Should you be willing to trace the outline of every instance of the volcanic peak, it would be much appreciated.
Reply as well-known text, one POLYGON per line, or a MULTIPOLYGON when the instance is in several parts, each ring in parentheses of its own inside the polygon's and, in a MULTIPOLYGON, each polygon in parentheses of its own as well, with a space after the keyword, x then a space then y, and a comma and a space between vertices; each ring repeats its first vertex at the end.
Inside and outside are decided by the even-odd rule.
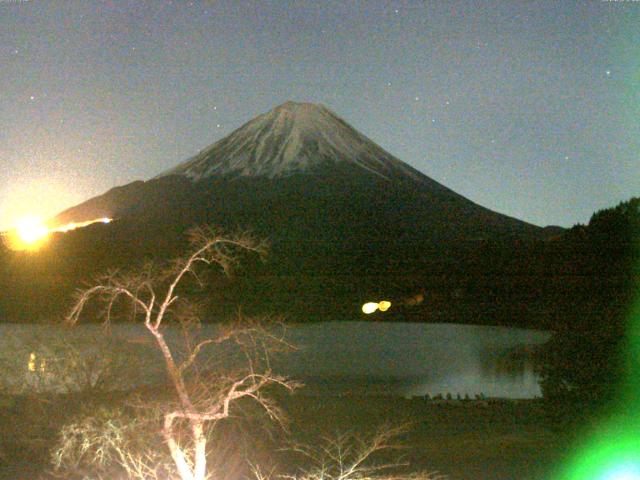
POLYGON ((394 157, 351 126, 323 105, 289 101, 257 117, 176 167, 160 175, 184 175, 196 181, 213 176, 264 176, 269 178, 284 177, 297 173, 315 173, 340 162, 347 162, 385 179, 398 176, 425 179, 424 175, 394 157))

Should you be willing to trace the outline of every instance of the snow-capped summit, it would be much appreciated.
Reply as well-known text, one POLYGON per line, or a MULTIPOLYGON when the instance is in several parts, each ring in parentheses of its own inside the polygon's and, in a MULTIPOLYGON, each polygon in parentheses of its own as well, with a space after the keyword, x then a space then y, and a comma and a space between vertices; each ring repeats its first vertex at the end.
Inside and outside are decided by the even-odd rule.
POLYGON ((425 176, 389 153, 355 129, 323 105, 289 101, 259 116, 240 127, 229 135, 203 150, 191 158, 159 176, 176 175, 186 176, 195 181, 212 176, 262 176, 270 178, 285 177, 297 173, 309 173, 317 171, 336 163, 348 162, 383 178, 409 177, 415 180, 428 180, 425 176))

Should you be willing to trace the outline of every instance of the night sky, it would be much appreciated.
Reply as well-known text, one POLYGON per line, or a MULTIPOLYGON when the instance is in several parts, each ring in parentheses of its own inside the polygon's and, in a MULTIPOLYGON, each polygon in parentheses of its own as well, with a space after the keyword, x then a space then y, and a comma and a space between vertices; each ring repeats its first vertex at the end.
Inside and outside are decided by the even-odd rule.
POLYGON ((30 213, 46 217, 117 185, 152 177, 192 155, 256 116, 289 99, 322 103, 400 159, 479 204, 539 225, 556 224, 566 226, 587 221, 591 213, 640 193, 640 2, 588 0, 576 1, 320 1, 82 1, 0 0, 0 227, 9 227, 17 218, 30 213))

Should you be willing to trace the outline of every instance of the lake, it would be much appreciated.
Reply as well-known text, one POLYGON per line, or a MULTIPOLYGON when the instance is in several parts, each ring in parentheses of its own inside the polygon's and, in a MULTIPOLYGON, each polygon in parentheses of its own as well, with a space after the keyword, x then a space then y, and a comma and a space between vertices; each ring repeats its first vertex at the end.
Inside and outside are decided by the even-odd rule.
MULTIPOLYGON (((439 394, 473 398, 478 395, 517 399, 533 398, 540 395, 540 388, 533 367, 533 352, 550 338, 549 332, 513 328, 450 324, 430 324, 347 321, 287 325, 287 340, 299 348, 274 362, 274 371, 302 380, 307 385, 306 392, 312 394, 348 394, 418 396, 439 394)), ((157 383, 164 378, 162 368, 150 336, 141 325, 113 325, 108 332, 98 325, 82 325, 69 329, 44 325, 0 324, 0 345, 3 364, 0 385, 10 391, 28 388, 43 390, 60 388, 56 381, 55 358, 72 358, 75 366, 87 351, 99 351, 98 346, 105 342, 127 348, 126 366, 132 375, 121 388, 140 383, 157 383)), ((202 331, 203 336, 215 335, 216 325, 204 325, 202 331)), ((99 368, 104 356, 96 355, 91 368, 99 368)), ((170 330, 171 342, 177 341, 178 331, 170 330)), ((76 377, 66 380, 66 385, 80 380, 76 377)))

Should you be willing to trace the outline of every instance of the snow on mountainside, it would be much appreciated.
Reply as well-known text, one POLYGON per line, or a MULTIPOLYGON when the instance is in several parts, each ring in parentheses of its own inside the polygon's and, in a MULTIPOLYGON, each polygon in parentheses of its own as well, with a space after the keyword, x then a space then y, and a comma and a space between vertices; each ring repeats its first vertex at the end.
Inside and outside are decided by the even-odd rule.
POLYGON ((540 228, 484 208, 435 181, 398 159, 356 130, 324 106, 307 103, 287 102, 255 118, 188 160, 150 180, 118 187, 58 214, 53 223, 62 224, 100 218, 145 218, 153 222, 183 224, 221 223, 221 218, 248 225, 261 224, 267 234, 280 231, 285 237, 321 228, 329 232, 353 232, 354 225, 361 225, 364 238, 374 231, 397 239, 409 234, 431 239, 456 238, 486 238, 496 235, 538 235, 540 228), (317 224, 322 215, 329 216, 317 224))
POLYGON ((427 182, 438 188, 447 189, 393 156, 356 130, 324 106, 308 103, 298 103, 289 101, 250 121, 227 136, 176 167, 163 173, 158 176, 183 175, 195 181, 216 175, 225 176, 262 176, 270 178, 285 177, 297 173, 311 173, 334 163, 347 162, 388 180, 400 177, 420 182, 427 182))

